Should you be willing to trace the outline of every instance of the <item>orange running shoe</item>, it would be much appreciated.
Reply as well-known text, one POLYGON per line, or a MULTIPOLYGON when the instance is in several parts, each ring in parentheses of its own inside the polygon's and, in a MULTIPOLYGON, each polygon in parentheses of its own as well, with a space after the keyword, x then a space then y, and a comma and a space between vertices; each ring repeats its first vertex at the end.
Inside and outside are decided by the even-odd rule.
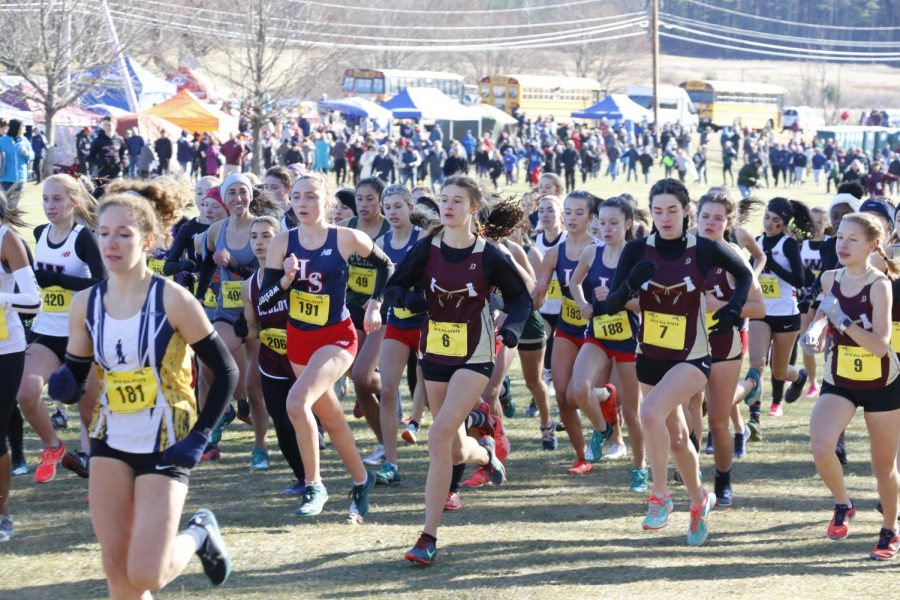
POLYGON ((490 479, 486 470, 483 466, 479 466, 475 470, 470 478, 461 483, 462 486, 470 488, 478 488, 490 484, 490 479))
POLYGON ((607 423, 614 427, 618 420, 617 401, 617 392, 615 387, 612 383, 601 386, 609 391, 609 397, 606 401, 600 402, 599 406, 603 416, 607 423))
POLYGON ((856 513, 855 506, 851 503, 850 505, 836 504, 834 510, 834 514, 827 531, 827 537, 836 541, 844 540, 848 537, 850 521, 855 517, 856 513))
POLYGON ((447 498, 444 507, 444 511, 457 511, 461 510, 462 506, 461 499, 460 495, 456 492, 448 492, 447 498))
POLYGON ((572 475, 585 475, 592 471, 593 465, 592 463, 588 462, 582 458, 579 458, 573 466, 568 469, 568 473, 572 475))
POLYGON ((55 476, 58 462, 66 455, 66 447, 60 439, 58 448, 44 448, 41 454, 39 465, 35 471, 33 480, 37 483, 46 483, 52 480, 55 476))

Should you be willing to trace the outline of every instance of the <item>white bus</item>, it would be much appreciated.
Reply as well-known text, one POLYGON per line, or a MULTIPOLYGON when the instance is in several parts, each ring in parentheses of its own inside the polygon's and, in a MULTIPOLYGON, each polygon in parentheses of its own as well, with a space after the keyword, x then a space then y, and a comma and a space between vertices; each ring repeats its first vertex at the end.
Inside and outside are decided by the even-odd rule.
MULTIPOLYGON (((679 123, 691 130, 697 129, 699 123, 698 113, 686 91, 678 86, 666 85, 659 85, 659 118, 662 125, 679 123)), ((631 100, 653 112, 652 104, 653 90, 652 84, 628 85, 625 93, 631 100)))

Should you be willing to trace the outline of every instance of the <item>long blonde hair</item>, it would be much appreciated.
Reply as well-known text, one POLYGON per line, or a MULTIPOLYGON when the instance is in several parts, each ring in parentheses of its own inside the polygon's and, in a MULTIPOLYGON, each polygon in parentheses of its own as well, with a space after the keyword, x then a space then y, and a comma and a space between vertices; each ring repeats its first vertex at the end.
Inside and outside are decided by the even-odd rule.
POLYGON ((72 203, 76 221, 92 229, 96 229, 97 221, 97 200, 93 197, 94 185, 85 177, 76 178, 66 174, 56 174, 44 179, 45 184, 49 182, 56 183, 62 187, 72 203))
POLYGON ((864 213, 856 212, 844 216, 842 224, 846 222, 853 223, 863 229, 863 232, 868 241, 876 241, 875 252, 885 261, 885 274, 892 280, 896 280, 900 275, 900 259, 888 257, 883 247, 883 243, 888 239, 888 234, 878 218, 869 213, 864 213))

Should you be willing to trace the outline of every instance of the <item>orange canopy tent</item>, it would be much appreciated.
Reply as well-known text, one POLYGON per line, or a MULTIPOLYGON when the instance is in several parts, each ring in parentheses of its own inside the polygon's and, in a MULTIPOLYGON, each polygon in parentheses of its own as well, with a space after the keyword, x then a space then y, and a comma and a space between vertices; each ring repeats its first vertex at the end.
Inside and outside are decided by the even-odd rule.
POLYGON ((203 102, 188 90, 183 89, 170 99, 145 110, 143 114, 156 116, 166 120, 191 133, 200 132, 220 133, 226 135, 238 131, 238 119, 226 114, 203 102))

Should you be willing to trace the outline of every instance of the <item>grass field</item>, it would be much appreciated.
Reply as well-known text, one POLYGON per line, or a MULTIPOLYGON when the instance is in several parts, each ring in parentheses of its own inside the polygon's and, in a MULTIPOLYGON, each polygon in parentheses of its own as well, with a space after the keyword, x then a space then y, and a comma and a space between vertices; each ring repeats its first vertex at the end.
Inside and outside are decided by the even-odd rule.
MULTIPOLYGON (((270 431, 271 471, 252 475, 248 468, 252 436, 250 428, 237 422, 225 432, 223 461, 196 468, 185 512, 204 506, 215 510, 234 558, 234 573, 225 587, 211 591, 197 561, 158 598, 483 598, 496 594, 519 598, 656 597, 834 597, 882 595, 900 580, 897 564, 878 564, 866 559, 880 525, 864 427, 859 417, 848 430, 848 486, 860 509, 847 542, 835 544, 824 537, 833 502, 816 475, 808 444, 809 399, 787 407, 783 419, 762 418, 767 441, 749 446, 748 455, 734 466, 735 507, 711 514, 709 545, 690 549, 683 543, 688 523, 686 494, 679 485, 671 488, 677 509, 665 531, 648 533, 639 529, 646 498, 628 492, 630 462, 599 463, 588 477, 574 478, 565 474, 574 457, 564 433, 557 452, 541 452, 537 420, 520 416, 529 399, 516 364, 511 375, 520 415, 505 424, 513 446, 508 462, 508 485, 463 492, 464 510, 446 515, 440 532, 439 561, 431 570, 411 567, 401 556, 414 542, 422 525, 424 480, 428 461, 425 444, 401 447, 402 485, 390 489, 376 488, 368 521, 359 527, 344 524, 349 479, 331 447, 323 453, 323 477, 332 497, 323 514, 313 521, 300 521, 291 515, 297 501, 278 495, 291 479, 270 431)), ((102 598, 106 591, 97 545, 88 519, 85 482, 64 471, 52 483, 38 487, 29 476, 14 478, 10 509, 16 517, 16 536, 0 548, 0 598, 102 598)), ((588 188, 604 196, 628 190, 645 205, 648 186, 612 184, 605 180, 588 188)), ((344 403, 362 451, 368 453, 376 442, 363 423, 349 415, 353 400, 344 403)), ((42 221, 37 186, 30 185, 24 202, 31 224, 42 221)), ((791 195, 815 205, 828 204, 826 195, 809 184, 791 195)), ((35 466, 40 443, 30 430, 25 432, 30 468, 35 466)), ((713 471, 711 456, 700 457, 705 481, 711 486, 713 471)), ((77 446, 77 432, 70 427, 62 438, 77 446)))

